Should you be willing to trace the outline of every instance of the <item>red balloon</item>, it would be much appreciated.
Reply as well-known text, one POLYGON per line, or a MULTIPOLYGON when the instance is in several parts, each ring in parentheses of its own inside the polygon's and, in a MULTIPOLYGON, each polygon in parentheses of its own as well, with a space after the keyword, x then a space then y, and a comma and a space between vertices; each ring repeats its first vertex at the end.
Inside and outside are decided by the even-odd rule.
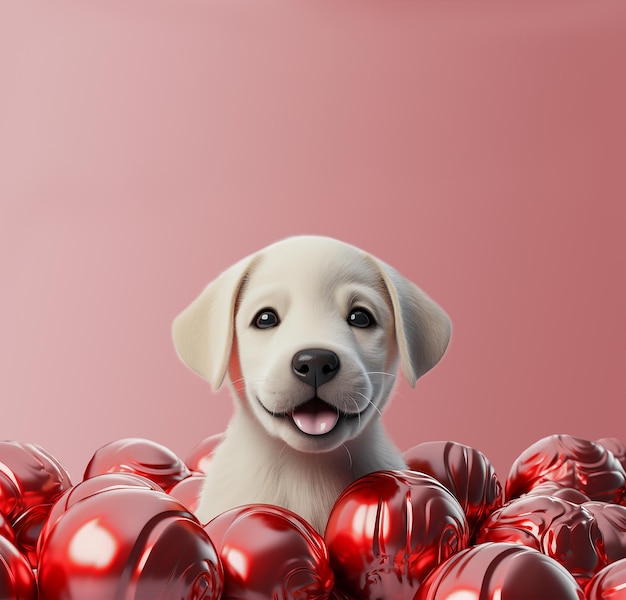
POLYGON ((568 571, 555 561, 539 552, 519 545, 506 543, 486 543, 474 546, 458 553, 432 571, 417 592, 413 600, 487 600, 586 600, 583 591, 568 571))
POLYGON ((509 542, 521 544, 542 552, 564 566, 576 578, 582 587, 601 569, 608 564, 601 532, 592 514, 580 505, 574 504, 562 499, 545 496, 526 496, 511 501, 500 509, 496 510, 485 522, 477 537, 477 542, 509 542))
POLYGON ((171 488, 168 493, 186 506, 190 512, 195 513, 198 507, 200 494, 205 480, 204 474, 196 473, 181 481, 171 488))
POLYGON ((105 473, 135 473, 154 481, 166 491, 191 474, 185 463, 168 448, 155 442, 141 438, 124 438, 107 444, 98 449, 89 462, 85 471, 84 479, 105 473))
POLYGON ((512 466, 506 484, 506 499, 512 499, 529 491, 535 486, 549 480, 558 482, 563 486, 577 489, 585 494, 592 500, 619 503, 626 492, 626 472, 614 455, 598 443, 568 435, 552 435, 539 440, 524 451, 516 460, 512 466))
POLYGON ((49 528, 40 549, 38 573, 41 600, 110 600, 114 598, 142 599, 147 598, 184 598, 196 600, 219 600, 222 591, 223 572, 213 545, 197 520, 177 501, 163 492, 139 486, 102 489, 81 499, 61 499, 67 508, 49 528))
POLYGON ((303 519, 289 510, 276 506, 258 504, 243 506, 229 510, 216 517, 204 527, 218 550, 225 570, 224 599, 244 598, 250 600, 326 600, 333 589, 334 577, 329 562, 328 553, 321 536, 303 519))
POLYGON ((56 459, 44 449, 38 445, 11 441, 1 441, 0 446, 0 511, 12 522, 25 510, 36 505, 53 503, 66 489, 71 488, 71 483, 68 473, 56 459))
POLYGON ((523 495, 526 496, 550 496, 560 498, 576 504, 582 504, 590 501, 590 498, 578 490, 573 488, 565 487, 555 481, 546 481, 532 488, 529 492, 523 495))
POLYGON ((206 473, 207 468, 216 447, 224 440, 224 433, 219 433, 210 436, 204 439, 193 448, 185 458, 185 463, 190 470, 195 472, 206 473))
POLYGON ((611 504, 613 503, 592 502, 588 502, 582 505, 586 510, 592 514, 601 532, 608 561, 609 562, 614 562, 621 559, 626 558, 626 506, 611 504))
POLYGON ((108 474, 97 475, 78 484, 64 493, 52 507, 39 535, 37 554, 40 550, 49 532, 65 512, 75 504, 100 492, 117 489, 140 488, 157 491, 163 491, 158 485, 145 477, 130 473, 112 473, 108 474))
POLYGON ((588 600, 626 600, 626 559, 622 559, 609 565, 594 576, 585 589, 588 600))
POLYGON ((432 476, 454 494, 464 510, 467 517, 471 535, 487 515, 503 504, 503 489, 492 465, 483 453, 471 447, 455 442, 426 442, 413 447, 404 453, 404 459, 411 470, 422 472, 432 476))
POLYGON ((408 471, 378 471, 362 477, 347 488, 338 499, 329 517, 325 536, 338 586, 347 593, 361 599, 399 600, 412 596, 430 570, 456 552, 467 547, 469 534, 466 516, 453 494, 439 482, 427 474, 408 471))
POLYGON ((35 600, 37 597, 37 591, 35 577, 30 565, 26 559, 10 541, 0 536, 0 597, 4 600, 35 600))

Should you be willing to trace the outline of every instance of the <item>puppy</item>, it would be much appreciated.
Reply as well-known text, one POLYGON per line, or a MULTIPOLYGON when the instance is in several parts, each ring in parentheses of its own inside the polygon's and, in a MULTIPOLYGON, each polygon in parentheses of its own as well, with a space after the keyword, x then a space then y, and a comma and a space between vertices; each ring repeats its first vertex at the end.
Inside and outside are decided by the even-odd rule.
POLYGON ((173 341, 180 360, 218 389, 226 378, 230 380, 236 408, 222 442, 215 451, 208 468, 196 514, 204 524, 225 510, 248 503, 270 503, 296 511, 322 535, 330 512, 339 494, 354 480, 375 470, 407 468, 401 454, 387 436, 380 418, 394 384, 398 362, 411 386, 440 360, 450 339, 450 322, 444 311, 418 288, 381 261, 351 245, 326 237, 302 236, 282 240, 238 262, 213 281, 173 322, 173 341))

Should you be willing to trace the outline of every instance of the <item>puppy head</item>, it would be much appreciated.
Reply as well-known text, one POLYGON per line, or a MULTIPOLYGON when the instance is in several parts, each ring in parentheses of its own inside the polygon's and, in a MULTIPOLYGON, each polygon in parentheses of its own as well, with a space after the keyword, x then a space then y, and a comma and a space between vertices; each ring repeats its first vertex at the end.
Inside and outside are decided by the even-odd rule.
POLYGON ((280 438, 296 449, 309 452, 326 452, 357 436, 370 421, 379 416, 393 386, 398 358, 411 385, 438 362, 448 345, 451 324, 443 311, 424 293, 390 267, 357 248, 329 238, 305 236, 280 241, 241 261, 216 278, 173 322, 174 347, 184 362, 218 389, 228 373, 244 409, 254 414, 270 434, 280 438))

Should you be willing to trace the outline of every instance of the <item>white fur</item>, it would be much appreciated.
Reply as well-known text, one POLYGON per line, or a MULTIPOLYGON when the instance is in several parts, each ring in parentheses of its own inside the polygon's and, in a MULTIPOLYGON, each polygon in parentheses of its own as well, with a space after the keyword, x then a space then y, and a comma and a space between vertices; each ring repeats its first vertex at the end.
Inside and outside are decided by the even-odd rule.
POLYGON ((336 497, 354 480, 375 470, 406 468, 402 456, 386 435, 380 417, 393 387, 398 361, 411 385, 438 362, 445 351, 450 337, 450 322, 444 312, 416 286, 378 259, 348 244, 324 237, 303 236, 286 239, 247 257, 220 275, 173 322, 173 337, 176 350, 184 362, 218 389, 228 375, 236 408, 223 441, 215 451, 208 468, 197 514, 202 523, 233 507, 251 503, 267 503, 283 506, 301 515, 322 534, 336 497), (301 433, 288 413, 316 393, 292 372, 292 357, 300 350, 323 347, 339 356, 340 366, 336 376, 317 388, 317 396, 350 418, 342 418, 331 432, 318 436, 301 433), (366 308, 374 317, 376 326, 362 329, 348 324, 348 315, 353 308, 366 308), (263 308, 273 308, 281 322, 270 330, 253 327, 254 317, 263 308))

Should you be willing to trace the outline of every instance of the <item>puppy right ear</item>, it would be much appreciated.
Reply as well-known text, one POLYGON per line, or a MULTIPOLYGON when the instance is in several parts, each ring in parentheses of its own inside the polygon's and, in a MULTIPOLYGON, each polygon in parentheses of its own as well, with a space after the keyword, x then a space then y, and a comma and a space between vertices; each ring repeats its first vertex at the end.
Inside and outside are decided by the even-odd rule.
POLYGON ((227 371, 233 344, 235 309, 240 290, 254 262, 254 255, 242 260, 225 271, 206 287, 200 295, 173 320, 172 335, 175 349, 182 362, 210 383, 215 391, 221 387, 227 371))

